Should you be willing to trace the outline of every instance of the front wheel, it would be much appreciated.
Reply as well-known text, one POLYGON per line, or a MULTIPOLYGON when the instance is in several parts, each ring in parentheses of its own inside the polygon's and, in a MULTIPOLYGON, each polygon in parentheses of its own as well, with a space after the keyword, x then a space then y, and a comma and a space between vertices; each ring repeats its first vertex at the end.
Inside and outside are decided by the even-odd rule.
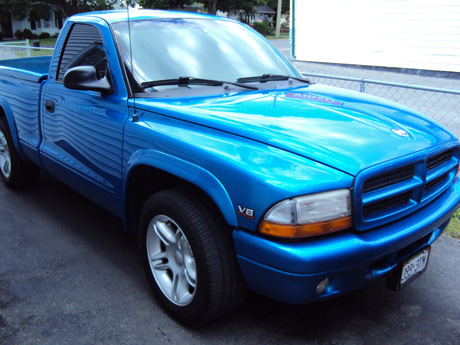
POLYGON ((232 311, 240 305, 245 296, 246 288, 237 264, 230 233, 221 220, 212 214, 205 204, 191 198, 187 192, 176 190, 167 190, 156 193, 147 200, 141 214, 140 245, 145 271, 156 296, 167 312, 184 324, 195 325, 207 323, 232 311))
POLYGON ((157 215, 151 221, 148 227, 146 238, 146 247, 150 271, 163 295, 173 304, 177 306, 186 306, 190 304, 195 296, 197 279, 196 261, 191 248, 185 235, 180 226, 170 217, 163 215, 157 215))
POLYGON ((26 162, 21 159, 14 145, 7 121, 3 116, 0 120, 0 174, 3 180, 8 187, 13 189, 31 186, 37 183, 40 176, 40 169, 31 163, 26 162))

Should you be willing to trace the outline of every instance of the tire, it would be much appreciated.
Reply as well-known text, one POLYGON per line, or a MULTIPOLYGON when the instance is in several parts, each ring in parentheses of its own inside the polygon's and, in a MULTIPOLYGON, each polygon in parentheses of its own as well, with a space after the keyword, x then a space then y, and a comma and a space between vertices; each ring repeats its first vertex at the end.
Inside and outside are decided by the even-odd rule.
POLYGON ((14 189, 25 187, 29 187, 36 184, 38 182, 40 175, 40 169, 36 166, 34 164, 23 161, 20 157, 16 149, 5 117, 1 117, 0 120, 0 174, 7 187, 14 189))
POLYGON ((187 192, 176 190, 167 190, 156 193, 149 198, 142 209, 139 241, 144 268, 154 293, 164 309, 181 323, 194 326, 205 324, 233 311, 242 303, 246 294, 246 286, 238 266, 230 232, 219 218, 213 215, 203 203, 189 197, 187 192))

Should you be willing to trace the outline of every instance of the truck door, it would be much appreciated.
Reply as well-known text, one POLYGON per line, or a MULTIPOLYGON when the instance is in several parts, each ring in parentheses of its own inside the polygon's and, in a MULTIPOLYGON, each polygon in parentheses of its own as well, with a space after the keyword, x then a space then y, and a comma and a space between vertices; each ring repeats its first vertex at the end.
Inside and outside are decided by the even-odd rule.
POLYGON ((110 36, 104 41, 98 28, 92 25, 76 23, 71 27, 62 51, 60 60, 55 73, 48 82, 42 96, 43 117, 42 128, 43 140, 41 148, 44 167, 53 175, 91 199, 104 206, 115 214, 119 213, 120 206, 123 127, 128 115, 127 94, 122 78, 113 41, 110 36), (63 79, 66 71, 77 66, 95 66, 99 78, 109 77, 114 86, 114 92, 109 95, 95 91, 81 90, 72 90, 63 86, 63 79), (109 55, 116 64, 109 64, 109 55))

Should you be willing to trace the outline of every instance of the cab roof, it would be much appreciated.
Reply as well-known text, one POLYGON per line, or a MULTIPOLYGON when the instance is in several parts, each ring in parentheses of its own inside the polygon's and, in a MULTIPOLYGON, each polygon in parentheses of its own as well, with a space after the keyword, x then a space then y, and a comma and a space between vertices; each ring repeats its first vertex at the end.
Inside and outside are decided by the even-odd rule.
POLYGON ((134 10, 128 10, 121 10, 99 11, 81 13, 71 16, 75 18, 86 17, 94 17, 102 19, 111 24, 124 21, 131 20, 158 19, 176 19, 183 18, 191 19, 195 18, 229 20, 226 18, 204 14, 181 11, 167 11, 161 10, 139 9, 134 10))

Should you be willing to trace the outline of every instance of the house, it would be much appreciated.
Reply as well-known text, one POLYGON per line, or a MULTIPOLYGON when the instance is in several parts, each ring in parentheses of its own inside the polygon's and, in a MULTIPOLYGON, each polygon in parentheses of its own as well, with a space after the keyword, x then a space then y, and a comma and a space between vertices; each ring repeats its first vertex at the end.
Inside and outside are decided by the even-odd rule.
POLYGON ((242 11, 235 11, 228 13, 228 18, 238 20, 249 24, 253 24, 255 22, 262 22, 267 21, 271 23, 276 15, 276 11, 267 5, 262 6, 254 6, 254 14, 247 14, 242 11))
MULTIPOLYGON (((5 14, 7 19, 1 21, 1 32, 3 38, 14 38, 14 33, 19 30, 20 31, 27 29, 31 30, 33 34, 39 35, 43 33, 47 33, 51 36, 58 34, 63 25, 64 19, 61 11, 57 11, 52 5, 50 8, 49 15, 48 19, 31 20, 28 18, 21 20, 17 20, 9 13, 5 14)), ((37 1, 32 1, 33 3, 37 3, 37 1)))
POLYGON ((456 0, 447 0, 439 2, 414 0, 387 0, 373 1, 351 0, 327 0, 315 1, 291 0, 291 50, 292 58, 303 61, 351 65, 374 66, 401 69, 452 72, 460 72, 460 2, 456 0))

